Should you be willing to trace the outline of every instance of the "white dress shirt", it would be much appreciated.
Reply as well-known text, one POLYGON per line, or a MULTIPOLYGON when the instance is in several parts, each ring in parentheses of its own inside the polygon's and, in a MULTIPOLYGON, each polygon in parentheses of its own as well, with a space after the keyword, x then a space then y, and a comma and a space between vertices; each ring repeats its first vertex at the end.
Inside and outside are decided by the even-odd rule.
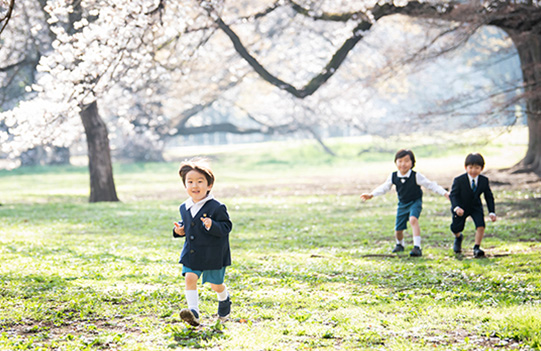
MULTIPOLYGON (((421 186, 425 187, 427 189, 440 195, 444 195, 448 192, 444 188, 440 186, 435 182, 428 180, 425 176, 418 172, 416 172, 416 183, 421 186)), ((371 192, 372 196, 380 196, 385 194, 391 189, 392 185, 392 171, 386 180, 386 181, 371 192)), ((400 171, 397 171, 397 178, 408 178, 411 174, 412 170, 410 169, 406 174, 402 175, 400 171)))

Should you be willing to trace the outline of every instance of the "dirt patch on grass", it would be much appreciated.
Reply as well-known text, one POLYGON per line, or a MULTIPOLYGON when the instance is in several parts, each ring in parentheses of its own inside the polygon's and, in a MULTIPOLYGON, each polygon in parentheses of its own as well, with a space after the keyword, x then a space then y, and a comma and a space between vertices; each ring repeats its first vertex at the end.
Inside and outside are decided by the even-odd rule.
POLYGON ((524 349, 524 344, 515 340, 507 338, 499 338, 494 334, 487 336, 473 335, 462 329, 455 329, 457 330, 441 331, 425 338, 427 341, 435 346, 448 345, 469 345, 470 347, 475 346, 475 349, 481 349, 485 350, 494 348, 510 350, 517 349, 524 349))

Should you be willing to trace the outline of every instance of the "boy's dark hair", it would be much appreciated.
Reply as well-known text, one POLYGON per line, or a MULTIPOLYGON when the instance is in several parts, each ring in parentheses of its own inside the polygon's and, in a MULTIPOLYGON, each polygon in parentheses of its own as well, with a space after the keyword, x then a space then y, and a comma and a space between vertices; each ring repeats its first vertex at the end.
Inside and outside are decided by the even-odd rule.
POLYGON ((415 157, 412 151, 408 149, 400 149, 395 155, 394 162, 396 163, 397 160, 406 156, 409 155, 412 162, 412 169, 415 165, 415 157))
POLYGON ((477 165, 482 167, 480 168, 484 168, 485 164, 485 163, 484 159, 482 155, 478 153, 472 153, 468 154, 465 160, 465 166, 472 165, 477 165))
POLYGON ((179 171, 179 174, 183 182, 184 186, 186 186, 186 176, 190 171, 194 170, 204 175, 207 181, 209 186, 213 185, 215 178, 213 173, 208 164, 207 160, 203 158, 193 158, 195 159, 188 160, 181 163, 179 171))

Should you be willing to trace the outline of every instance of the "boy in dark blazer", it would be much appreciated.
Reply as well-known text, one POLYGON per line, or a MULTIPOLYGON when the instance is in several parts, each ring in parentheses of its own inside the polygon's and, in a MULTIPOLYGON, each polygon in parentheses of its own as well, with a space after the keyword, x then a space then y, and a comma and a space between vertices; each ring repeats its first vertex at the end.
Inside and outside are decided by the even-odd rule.
POLYGON ((182 273, 185 277, 185 292, 188 308, 182 309, 180 313, 181 319, 193 326, 199 326, 199 314, 197 285, 198 279, 202 276, 203 285, 207 281, 218 296, 218 317, 224 320, 230 313, 231 303, 229 293, 224 282, 226 266, 231 265, 231 258, 229 240, 229 235, 232 225, 225 205, 216 200, 210 192, 215 180, 213 173, 204 160, 197 159, 181 163, 179 174, 187 191, 189 198, 180 207, 181 222, 174 224, 173 237, 185 237, 185 241, 179 262, 183 264, 182 273))
POLYGON ((488 178, 480 174, 484 168, 485 162, 481 154, 475 153, 471 153, 466 157, 465 164, 466 173, 456 177, 453 181, 450 197, 452 206, 451 209, 453 216, 450 228, 455 236, 453 248, 455 253, 461 253, 463 236, 462 232, 465 226, 465 221, 468 216, 471 216, 476 226, 475 243, 473 250, 474 257, 478 258, 484 256, 484 251, 480 249, 481 242, 484 236, 485 226, 483 206, 480 197, 483 193, 487 205, 491 221, 496 221, 494 197, 490 188, 488 178))

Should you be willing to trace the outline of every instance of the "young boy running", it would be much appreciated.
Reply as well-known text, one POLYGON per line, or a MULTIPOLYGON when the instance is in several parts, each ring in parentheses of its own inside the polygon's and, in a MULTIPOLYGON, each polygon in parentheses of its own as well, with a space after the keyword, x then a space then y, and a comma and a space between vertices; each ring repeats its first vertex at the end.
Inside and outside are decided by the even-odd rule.
POLYGON ((453 249, 456 254, 461 253, 463 236, 462 232, 465 226, 465 221, 468 216, 471 216, 476 226, 475 241, 473 252, 475 258, 485 257, 484 251, 480 249, 481 242, 484 236, 485 226, 483 206, 480 197, 483 193, 487 205, 491 221, 496 221, 495 206, 494 198, 489 185, 489 181, 487 177, 480 174, 484 168, 485 162, 483 156, 477 153, 470 153, 465 160, 465 167, 466 173, 455 178, 453 182, 450 197, 452 206, 451 209, 453 216, 450 228, 455 237, 453 249))
POLYGON ((409 255, 415 257, 422 256, 421 243, 420 228, 418 220, 422 210, 422 186, 449 199, 449 193, 443 188, 436 183, 429 180, 423 175, 412 170, 415 165, 415 156, 411 150, 401 149, 395 154, 395 161, 398 171, 392 172, 384 183, 370 193, 363 193, 360 198, 365 201, 377 196, 383 195, 391 189, 392 185, 395 185, 399 201, 397 211, 395 227, 396 246, 391 252, 396 253, 404 251, 405 244, 403 232, 407 227, 408 219, 412 228, 414 246, 409 255))
POLYGON ((212 289, 217 293, 218 301, 218 317, 223 320, 230 314, 231 302, 227 288, 224 282, 226 266, 231 265, 231 258, 229 240, 229 235, 232 225, 225 205, 216 200, 210 192, 215 180, 213 173, 204 160, 198 159, 181 163, 179 174, 186 189, 189 197, 180 207, 181 222, 174 224, 173 237, 186 237, 179 262, 183 264, 182 273, 185 277, 185 296, 189 307, 181 310, 179 317, 192 326, 199 326, 199 316, 197 282, 202 275, 202 283, 209 282, 212 289))

